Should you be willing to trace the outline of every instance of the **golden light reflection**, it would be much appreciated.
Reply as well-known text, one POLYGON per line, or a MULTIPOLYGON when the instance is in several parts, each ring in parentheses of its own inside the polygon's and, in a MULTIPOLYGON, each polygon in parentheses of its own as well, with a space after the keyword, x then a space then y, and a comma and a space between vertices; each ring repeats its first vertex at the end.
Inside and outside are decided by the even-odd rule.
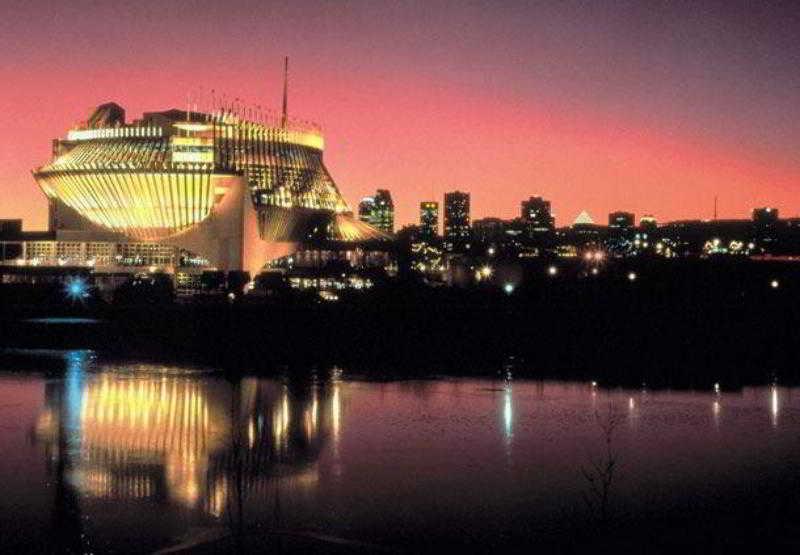
POLYGON ((59 392, 51 396, 35 425, 36 437, 50 446, 49 456, 69 456, 73 483, 82 496, 112 499, 156 498, 174 506, 202 509, 212 516, 221 518, 230 508, 232 495, 269 495, 276 480, 270 467, 279 464, 281 487, 305 489, 317 485, 319 471, 313 463, 332 429, 339 434, 341 407, 339 385, 334 386, 332 397, 315 388, 298 397, 286 386, 273 381, 246 378, 233 387, 225 381, 163 374, 135 375, 105 372, 84 377, 74 405, 63 403, 64 395, 59 392), (58 453, 59 435, 65 427, 59 423, 72 418, 80 424, 78 450, 62 454, 58 453), (241 471, 241 479, 233 477, 241 471))

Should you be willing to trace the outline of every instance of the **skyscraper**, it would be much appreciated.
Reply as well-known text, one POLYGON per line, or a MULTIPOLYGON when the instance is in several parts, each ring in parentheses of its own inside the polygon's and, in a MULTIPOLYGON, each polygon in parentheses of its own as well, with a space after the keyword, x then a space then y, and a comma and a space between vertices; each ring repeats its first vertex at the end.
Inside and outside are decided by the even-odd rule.
POLYGON ((420 229, 422 237, 428 239, 432 239, 438 235, 439 203, 435 201, 424 201, 420 203, 420 229))
POLYGON ((468 243, 470 236, 470 194, 454 190, 454 192, 446 193, 444 197, 444 230, 445 246, 447 250, 454 251, 462 250, 468 243))
POLYGON ((359 220, 366 223, 371 225, 374 211, 375 207, 375 201, 373 196, 366 196, 368 197, 363 197, 359 204, 358 209, 358 216, 359 220))
POLYGON ((526 235, 531 238, 552 232, 554 228, 554 218, 551 213, 551 202, 539 196, 529 198, 521 203, 521 217, 525 230, 526 235))
POLYGON ((378 189, 374 197, 375 205, 373 216, 373 226, 386 233, 394 233, 394 207, 391 195, 388 190, 378 189))
POLYGON ((359 205, 359 219, 386 233, 394 233, 394 207, 390 192, 379 188, 374 196, 364 197, 359 205))

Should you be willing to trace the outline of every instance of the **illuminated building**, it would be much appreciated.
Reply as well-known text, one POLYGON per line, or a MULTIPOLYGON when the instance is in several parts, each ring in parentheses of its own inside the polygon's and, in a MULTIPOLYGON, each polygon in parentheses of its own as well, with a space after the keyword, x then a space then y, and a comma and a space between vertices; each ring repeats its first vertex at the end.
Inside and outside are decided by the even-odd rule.
POLYGON ((469 193, 455 191, 444 194, 444 237, 446 250, 451 251, 463 250, 468 244, 471 235, 470 218, 470 197, 469 193))
POLYGON ((655 216, 648 214, 646 214, 641 217, 640 222, 640 228, 651 231, 656 229, 658 225, 655 216))
POLYGON ((531 197, 527 200, 521 203, 521 219, 524 225, 526 235, 531 238, 535 236, 552 232, 554 228, 554 218, 551 212, 551 203, 541 197, 531 197))
POLYGON ((573 227, 584 226, 594 226, 595 223, 587 211, 584 210, 578 214, 573 222, 573 227))
POLYGON ((439 216, 439 203, 435 201, 424 201, 420 203, 420 233, 423 238, 429 240, 438 236, 439 216))
POLYGON ((387 240, 387 235, 354 217, 323 162, 324 138, 317 125, 288 119, 284 92, 284 112, 279 116, 235 102, 212 101, 208 109, 153 111, 132 122, 126 121, 124 108, 111 102, 98 107, 86 121, 69 130, 65 138, 54 140, 52 160, 34 171, 34 177, 50 203, 50 238, 23 245, 22 264, 83 265, 97 267, 156 266, 173 274, 184 268, 201 267, 257 274, 268 261, 320 242, 351 243, 387 240))
POLYGON ((385 233, 390 234, 394 232, 394 207, 390 192, 379 188, 374 196, 364 197, 359 205, 359 220, 360 220, 385 233))
POLYGON ((375 202, 374 197, 370 196, 366 196, 368 197, 363 197, 359 204, 358 210, 358 214, 359 220, 365 223, 369 224, 372 219, 375 206, 375 202))
POLYGON ((611 212, 608 217, 608 224, 610 228, 625 229, 629 229, 635 227, 635 215, 632 213, 620 211, 611 212))

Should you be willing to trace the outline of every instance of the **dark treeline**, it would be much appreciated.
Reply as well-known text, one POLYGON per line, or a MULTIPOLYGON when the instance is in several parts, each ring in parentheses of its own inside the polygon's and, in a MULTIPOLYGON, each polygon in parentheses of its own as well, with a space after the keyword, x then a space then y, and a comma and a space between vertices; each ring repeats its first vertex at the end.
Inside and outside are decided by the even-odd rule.
POLYGON ((562 266, 554 277, 543 263, 516 270, 513 293, 504 292, 502 279, 470 288, 430 287, 411 281, 385 283, 368 292, 341 294, 338 302, 321 301, 316 294, 291 292, 263 298, 229 300, 224 296, 184 303, 146 302, 67 304, 57 291, 35 293, 53 302, 25 302, 23 290, 0 289, 3 306, 0 343, 14 347, 87 347, 123 357, 177 358, 224 368, 233 372, 267 372, 283 367, 310 368, 340 366, 350 372, 374 377, 447 373, 463 375, 512 373, 517 376, 595 379, 602 384, 709 387, 717 381, 726 387, 777 380, 783 383, 800 382, 800 270, 795 264, 736 261, 686 261, 610 263, 596 276, 583 265, 562 266), (54 314, 99 317, 98 324, 46 325, 29 319, 54 314))

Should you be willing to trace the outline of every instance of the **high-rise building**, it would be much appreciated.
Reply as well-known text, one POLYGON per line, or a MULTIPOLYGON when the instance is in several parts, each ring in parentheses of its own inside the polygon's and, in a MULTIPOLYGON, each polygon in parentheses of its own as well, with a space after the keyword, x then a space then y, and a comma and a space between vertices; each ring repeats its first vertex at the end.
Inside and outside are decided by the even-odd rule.
POLYGON ((423 238, 431 239, 438 235, 439 203, 435 201, 424 201, 420 203, 420 232, 423 238))
POLYGON ((358 216, 359 220, 366 223, 371 225, 375 208, 375 201, 373 196, 366 196, 368 197, 363 197, 359 204, 358 209, 358 216))
POLYGON ((372 226, 386 233, 394 233, 394 207, 391 195, 388 190, 378 189, 374 197, 375 205, 373 216, 373 221, 372 226))
POLYGON ((635 216, 633 213, 621 211, 610 212, 608 219, 608 224, 610 228, 629 229, 635 227, 635 216))
POLYGON ((523 224, 526 235, 531 238, 543 235, 553 231, 554 227, 554 218, 551 212, 551 202, 539 196, 529 198, 521 203, 521 220, 523 224))
POLYGON ((386 233, 394 233, 394 207, 390 192, 388 190, 378 189, 375 195, 363 198, 359 205, 359 219, 364 222, 386 233))
POLYGON ((454 251, 462 250, 468 244, 470 237, 470 197, 469 193, 455 191, 444 194, 444 230, 445 246, 447 250, 454 251))

